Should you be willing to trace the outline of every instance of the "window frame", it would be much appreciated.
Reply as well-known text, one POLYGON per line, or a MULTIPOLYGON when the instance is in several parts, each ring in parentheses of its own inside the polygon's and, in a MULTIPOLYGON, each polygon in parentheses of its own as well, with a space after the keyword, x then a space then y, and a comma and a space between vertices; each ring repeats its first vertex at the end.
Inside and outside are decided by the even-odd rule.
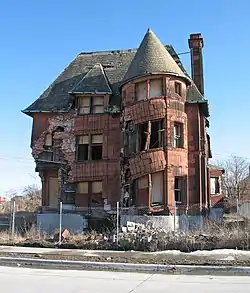
POLYGON ((183 148, 184 143, 183 136, 183 123, 179 122, 174 122, 174 128, 173 133, 174 131, 174 136, 173 147, 176 148, 183 148), (179 128, 179 131, 176 131, 177 128, 179 128))
POLYGON ((91 96, 81 96, 77 98, 77 113, 79 116, 90 115, 103 114, 104 112, 104 96, 93 96, 89 95, 91 96), (89 106, 80 107, 81 103, 80 101, 84 99, 89 99, 89 106), (101 112, 96 112, 94 111, 95 107, 103 107, 103 111, 101 112), (81 113, 81 109, 85 109, 83 108, 89 108, 89 112, 87 113, 81 113), (95 99, 102 99, 102 103, 99 103, 95 104, 95 99))
POLYGON ((177 204, 181 204, 182 202, 182 196, 183 190, 182 191, 183 182, 183 178, 181 176, 177 176, 175 177, 174 178, 174 195, 175 203, 177 204), (177 184, 178 186, 176 187, 176 180, 178 180, 178 184, 177 184), (175 200, 178 198, 180 200, 175 200))
POLYGON ((174 90, 175 94, 176 94, 181 97, 182 97, 182 84, 179 82, 175 81, 174 86, 174 90))
POLYGON ((148 89, 147 91, 148 84, 147 80, 143 80, 145 81, 142 81, 135 83, 135 99, 137 102, 142 101, 147 99, 148 93, 148 89), (139 93, 138 89, 140 85, 144 85, 143 84, 145 85, 145 97, 141 99, 138 99, 138 93, 139 93))
POLYGON ((97 133, 95 134, 81 135, 76 137, 76 159, 78 162, 95 161, 99 161, 103 159, 103 133, 97 133), (93 159, 92 152, 93 145, 94 146, 101 146, 102 148, 102 154, 100 159, 93 159), (79 145, 87 145, 87 159, 79 159, 79 145), (102 137, 102 143, 93 143, 92 140, 94 135, 101 135, 102 137), (81 137, 85 137, 84 136, 88 137, 88 144, 84 143, 85 144, 79 144, 79 141, 81 137))
POLYGON ((212 195, 216 195, 214 196, 221 194, 221 188, 220 177, 218 176, 211 176, 210 179, 210 194, 212 195), (212 191, 212 187, 211 189, 212 183, 212 178, 214 181, 214 194, 212 191), (216 192, 217 191, 219 192, 216 192))
POLYGON ((77 183, 77 192, 78 194, 87 195, 91 194, 96 195, 101 195, 103 192, 103 181, 101 180, 97 180, 93 181, 82 181, 77 183), (86 183, 87 185, 87 192, 79 192, 78 185, 82 183, 86 183), (93 184, 96 183, 100 183, 101 185, 101 189, 100 187, 101 191, 99 192, 93 192, 93 184))
POLYGON ((163 85, 163 78, 152 78, 154 79, 149 79, 149 89, 148 98, 151 99, 158 98, 164 96, 163 90, 164 92, 163 85), (160 82, 160 88, 161 92, 160 95, 152 96, 151 95, 151 83, 156 82, 158 82, 156 81, 160 82))

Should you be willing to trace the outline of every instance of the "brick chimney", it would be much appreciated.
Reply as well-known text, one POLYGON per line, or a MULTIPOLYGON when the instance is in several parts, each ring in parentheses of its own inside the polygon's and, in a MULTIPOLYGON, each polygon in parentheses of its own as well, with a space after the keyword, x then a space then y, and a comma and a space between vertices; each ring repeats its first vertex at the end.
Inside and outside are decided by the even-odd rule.
POLYGON ((189 46, 191 53, 191 62, 192 78, 197 87, 203 96, 204 94, 204 87, 203 68, 203 64, 202 49, 204 44, 203 43, 203 39, 200 33, 196 33, 198 34, 192 34, 190 35, 190 39, 188 40, 189 46))

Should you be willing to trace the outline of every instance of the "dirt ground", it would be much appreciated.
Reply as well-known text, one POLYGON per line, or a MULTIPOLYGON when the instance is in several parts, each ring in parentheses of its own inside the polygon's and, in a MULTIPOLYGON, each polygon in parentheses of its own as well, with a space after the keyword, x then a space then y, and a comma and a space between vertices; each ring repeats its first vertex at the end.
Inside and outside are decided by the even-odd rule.
POLYGON ((56 253, 36 254, 32 253, 28 253, 0 252, 0 257, 30 258, 32 258, 58 260, 83 261, 108 262, 146 264, 178 265, 212 265, 219 266, 223 265, 234 266, 250 266, 250 258, 243 255, 235 257, 235 259, 231 258, 226 258, 224 255, 224 259, 218 259, 218 254, 216 257, 206 256, 186 255, 173 255, 151 254, 144 255, 140 254, 127 253, 122 255, 117 254, 113 254, 109 252, 105 253, 99 253, 91 255, 83 255, 76 253, 68 253, 63 251, 59 253, 61 254, 56 253))

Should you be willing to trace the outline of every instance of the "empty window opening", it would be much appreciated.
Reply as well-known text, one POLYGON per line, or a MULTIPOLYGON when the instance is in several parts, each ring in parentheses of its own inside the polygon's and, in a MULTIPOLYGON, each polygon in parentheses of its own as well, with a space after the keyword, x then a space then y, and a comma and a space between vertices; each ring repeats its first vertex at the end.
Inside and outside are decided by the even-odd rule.
POLYGON ((136 180, 135 180, 130 184, 125 184, 123 188, 123 196, 122 200, 123 208, 128 208, 134 205, 135 201, 136 189, 136 180))
POLYGON ((77 153, 77 157, 78 161, 84 161, 88 160, 89 144, 89 136, 87 135, 82 136, 78 137, 77 153))
POLYGON ((60 126, 58 126, 55 130, 55 132, 64 132, 64 127, 60 126))
POLYGON ((95 160, 101 160, 102 158, 102 150, 103 136, 100 134, 96 135, 89 135, 79 136, 77 140, 77 157, 78 161, 95 160))
POLYGON ((175 93, 179 95, 180 96, 182 96, 181 91, 182 87, 181 89, 181 83, 177 82, 175 82, 175 93))
POLYGON ((151 79, 150 81, 149 98, 152 98, 159 97, 163 96, 163 84, 162 79, 151 79))
POLYGON ((140 124, 138 127, 138 131, 139 137, 138 135, 139 143, 139 151, 143 151, 145 148, 146 141, 147 135, 146 136, 147 130, 147 125, 145 122, 144 124, 140 124))
POLYGON ((219 177, 211 177, 210 180, 210 184, 211 188, 210 186, 211 192, 210 190, 211 194, 220 194, 221 190, 220 189, 220 181, 219 177))
POLYGON ((161 172, 157 172, 152 174, 152 205, 162 205, 164 202, 164 179, 163 181, 164 176, 164 172, 162 170, 161 172))
POLYGON ((91 146, 91 159, 94 160, 101 160, 102 158, 102 145, 103 139, 102 135, 92 135, 91 146))
POLYGON ((163 124, 163 120, 159 120, 161 121, 155 121, 151 123, 151 129, 150 144, 149 148, 151 149, 154 148, 158 148, 163 147, 164 143, 164 133, 163 124))
POLYGON ((174 147, 177 148, 182 148, 183 146, 183 125, 184 124, 180 123, 175 122, 174 125, 174 147))
POLYGON ((135 86, 135 91, 136 99, 137 101, 144 100, 147 98, 147 83, 145 80, 144 82, 136 83, 135 86))
POLYGON ((175 177, 174 182, 174 188, 175 202, 178 203, 182 203, 182 183, 183 179, 180 177, 175 177))
POLYGON ((138 151, 142 151, 144 150, 162 147, 164 146, 164 135, 163 120, 157 120, 159 121, 155 121, 141 124, 138 127, 138 151))
POLYGON ((92 96, 90 97, 82 97, 78 98, 78 114, 96 114, 103 113, 104 111, 104 98, 101 96, 92 96))
POLYGON ((75 205, 75 194, 73 193, 68 192, 64 192, 62 196, 62 203, 68 205, 66 204, 71 205, 75 205))

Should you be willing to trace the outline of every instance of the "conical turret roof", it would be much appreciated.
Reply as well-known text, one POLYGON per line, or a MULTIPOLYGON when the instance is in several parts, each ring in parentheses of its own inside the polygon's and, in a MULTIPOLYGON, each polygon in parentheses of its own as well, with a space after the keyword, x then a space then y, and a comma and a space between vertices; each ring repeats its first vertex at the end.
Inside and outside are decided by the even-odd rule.
POLYGON ((123 82, 133 79, 137 77, 144 76, 150 74, 156 74, 163 73, 177 75, 181 77, 187 78, 184 73, 164 46, 152 31, 149 28, 143 39, 129 67, 123 79, 123 82))

